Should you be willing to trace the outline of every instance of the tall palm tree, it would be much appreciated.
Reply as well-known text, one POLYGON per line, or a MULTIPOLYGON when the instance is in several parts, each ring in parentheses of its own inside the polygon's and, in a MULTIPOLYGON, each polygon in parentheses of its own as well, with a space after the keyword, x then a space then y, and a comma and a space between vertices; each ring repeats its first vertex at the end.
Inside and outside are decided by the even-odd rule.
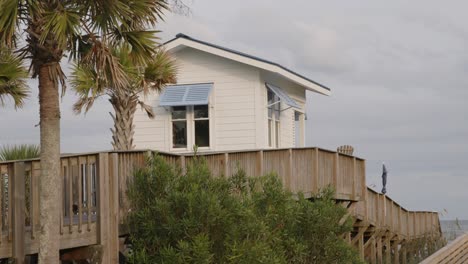
POLYGON ((59 85, 64 95, 65 89, 65 75, 60 64, 65 56, 79 64, 86 65, 95 70, 97 74, 117 89, 128 86, 129 81, 118 59, 110 51, 110 47, 128 46, 131 60, 142 63, 153 54, 156 44, 155 31, 149 29, 154 28, 167 8, 167 0, 0 0, 0 45, 17 50, 23 60, 29 60, 31 76, 39 80, 40 141, 41 149, 40 203, 39 263, 59 263, 59 215, 61 203, 61 189, 60 166, 60 124, 59 85))
POLYGON ((129 83, 124 89, 117 89, 101 80, 94 70, 82 65, 76 65, 73 70, 71 84, 79 98, 73 107, 76 113, 89 110, 97 97, 107 95, 114 110, 114 114, 110 113, 114 123, 114 129, 111 129, 113 136, 112 146, 116 150, 129 150, 134 149, 133 140, 134 131, 133 118, 138 106, 142 108, 150 118, 154 118, 154 114, 151 106, 144 103, 140 98, 141 95, 145 96, 149 91, 160 91, 166 83, 175 83, 177 69, 175 61, 163 50, 159 50, 153 55, 149 61, 144 64, 136 63, 129 59, 127 48, 122 48, 115 51, 115 55, 120 59, 125 71, 130 78, 129 83))
POLYGON ((11 97, 14 103, 15 107, 22 107, 25 99, 29 93, 29 89, 26 83, 26 78, 28 77, 27 70, 23 67, 21 59, 11 53, 11 50, 5 49, 0 49, 0 106, 4 106, 7 97, 11 97))

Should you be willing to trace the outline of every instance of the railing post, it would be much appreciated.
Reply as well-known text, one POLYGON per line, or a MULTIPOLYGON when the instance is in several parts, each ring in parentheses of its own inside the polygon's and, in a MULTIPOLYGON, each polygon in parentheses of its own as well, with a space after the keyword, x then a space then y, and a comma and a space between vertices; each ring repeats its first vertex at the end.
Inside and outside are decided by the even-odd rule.
POLYGON ((318 194, 319 190, 319 176, 320 178, 319 171, 319 152, 318 148, 315 148, 314 150, 315 154, 314 165, 314 172, 312 181, 313 183, 313 191, 316 193, 314 194, 318 194))
POLYGON ((229 155, 228 153, 224 153, 224 175, 225 177, 229 177, 230 175, 230 168, 229 159, 229 155))
POLYGON ((11 175, 9 175, 9 179, 12 184, 13 198, 12 204, 13 206, 10 210, 12 209, 13 241, 13 246, 12 251, 13 258, 17 264, 23 264, 25 260, 25 166, 24 162, 14 162, 13 169, 11 175))
POLYGON ((109 264, 118 263, 118 248, 119 244, 118 231, 118 210, 114 207, 118 206, 118 178, 114 178, 113 173, 117 173, 116 169, 118 165, 115 161, 115 156, 112 156, 112 164, 109 160, 109 153, 99 153, 98 160, 98 173, 99 209, 98 220, 99 226, 98 241, 102 248, 102 264, 109 264), (109 165, 110 163, 112 167, 111 171, 109 165))
POLYGON ((357 175, 358 175, 356 171, 357 170, 356 163, 356 157, 353 157, 352 175, 352 199, 357 200, 356 191, 356 186, 358 179, 357 180, 357 175))
POLYGON ((186 174, 186 159, 184 155, 182 155, 178 158, 180 158, 180 164, 183 176, 184 175, 186 174))
MULTIPOLYGON (((288 152, 287 169, 286 176, 285 174, 286 178, 285 186, 286 186, 288 190, 293 191, 292 187, 292 179, 294 178, 293 173, 293 157, 292 150, 291 148, 287 150, 288 152)), ((296 191, 295 189, 294 191, 296 191)))
POLYGON ((109 224, 110 232, 109 246, 110 250, 110 259, 111 263, 119 263, 119 225, 120 221, 119 208, 119 164, 118 153, 112 153, 110 157, 109 186, 109 192, 110 220, 109 224))
POLYGON ((263 162, 263 150, 261 150, 257 152, 256 159, 256 175, 254 176, 262 176, 263 172, 264 165, 263 162))
POLYGON ((338 188, 338 184, 339 166, 339 154, 337 151, 334 156, 334 166, 333 183, 333 187, 335 188, 337 195, 339 191, 338 188))

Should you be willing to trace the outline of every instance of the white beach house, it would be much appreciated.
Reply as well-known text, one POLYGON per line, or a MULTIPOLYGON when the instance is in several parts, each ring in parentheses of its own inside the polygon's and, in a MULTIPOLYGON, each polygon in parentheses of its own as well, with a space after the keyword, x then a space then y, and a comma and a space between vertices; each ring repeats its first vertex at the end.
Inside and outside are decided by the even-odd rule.
POLYGON ((153 93, 143 100, 154 107, 156 118, 150 119, 141 111, 137 111, 134 118, 135 130, 134 141, 137 148, 144 149, 154 149, 167 152, 192 152, 194 144, 198 146, 199 151, 223 151, 257 149, 303 147, 305 142, 305 132, 306 90, 326 95, 330 95, 330 90, 326 87, 273 62, 192 38, 179 33, 175 38, 165 43, 163 47, 174 56, 179 67, 177 84, 167 86, 161 94, 153 93))

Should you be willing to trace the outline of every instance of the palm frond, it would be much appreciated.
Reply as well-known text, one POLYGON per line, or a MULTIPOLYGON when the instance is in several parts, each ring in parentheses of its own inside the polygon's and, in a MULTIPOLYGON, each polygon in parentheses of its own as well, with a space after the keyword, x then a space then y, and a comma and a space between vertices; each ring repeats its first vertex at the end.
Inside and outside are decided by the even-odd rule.
POLYGON ((117 89, 123 89, 129 85, 128 77, 122 65, 117 57, 112 53, 112 49, 110 48, 104 43, 100 41, 95 41, 90 51, 86 54, 81 63, 89 67, 93 67, 96 72, 99 73, 100 78, 102 78, 106 85, 113 87, 117 89))
POLYGON ((10 48, 15 46, 16 39, 15 36, 18 25, 18 13, 20 1, 16 0, 0 0, 0 44, 10 48))
POLYGON ((119 28, 114 30, 111 35, 110 42, 113 47, 119 47, 123 48, 128 49, 128 54, 125 55, 134 62, 132 63, 139 64, 145 64, 148 59, 152 57, 155 52, 158 38, 156 34, 161 31, 147 30, 136 30, 125 28, 119 28))
POLYGON ((86 112, 91 108, 96 98, 106 93, 105 86, 106 88, 105 80, 102 79, 94 69, 86 65, 80 64, 75 64, 72 71, 70 85, 71 83, 72 88, 79 97, 78 101, 74 104, 73 108, 75 113, 80 113, 84 110, 86 112))
POLYGON ((138 103, 143 111, 145 111, 147 115, 150 119, 154 119, 155 118, 155 114, 153 110, 152 106, 146 104, 142 101, 138 101, 138 103))
POLYGON ((42 29, 42 33, 39 40, 42 44, 51 36, 57 42, 58 46, 62 49, 66 49, 71 39, 78 34, 81 23, 80 20, 80 16, 78 12, 72 8, 65 8, 60 5, 61 7, 49 12, 45 12, 43 18, 45 22, 42 29))
POLYGON ((29 87, 27 86, 26 79, 28 77, 28 73, 22 64, 20 58, 12 54, 10 50, 6 49, 1 49, 0 52, 0 106, 4 105, 6 97, 10 97, 14 102, 15 107, 22 107, 24 100, 29 94, 29 87))
POLYGON ((158 50, 158 52, 154 55, 152 59, 147 65, 144 72, 144 80, 146 85, 143 85, 143 92, 145 95, 151 90, 159 91, 167 84, 176 82, 177 76, 178 67, 176 62, 168 53, 163 50, 158 50))

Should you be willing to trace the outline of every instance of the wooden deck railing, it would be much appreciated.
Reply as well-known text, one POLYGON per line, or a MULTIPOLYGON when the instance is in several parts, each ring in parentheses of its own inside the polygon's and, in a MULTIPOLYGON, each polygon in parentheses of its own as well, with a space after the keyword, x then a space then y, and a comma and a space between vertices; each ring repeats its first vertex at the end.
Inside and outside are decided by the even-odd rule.
MULTIPOLYGON (((302 192, 308 197, 331 185, 336 190, 336 200, 356 203, 353 213, 355 218, 408 239, 414 238, 429 232, 441 232, 437 212, 414 212, 406 210, 391 199, 366 187, 365 178, 365 161, 359 158, 317 148, 301 148, 293 149, 257 150, 216 153, 199 153, 205 158, 213 175, 233 175, 239 169, 243 169, 250 177, 274 172, 280 177, 286 187, 293 192, 302 192)), ((61 248, 71 248, 88 245, 99 244, 104 246, 104 258, 116 263, 118 248, 118 237, 123 231, 120 227, 129 208, 125 193, 134 168, 144 165, 149 151, 138 151, 91 153, 65 156, 61 157, 62 185, 57 187, 63 190, 62 204, 58 229, 60 233, 61 248)), ((31 160, 4 162, 0 163, 0 253, 0 258, 17 257, 38 252, 39 190, 40 160, 31 160)), ((158 153, 169 163, 180 166, 183 171, 194 158, 191 154, 182 155, 166 153, 158 153)))
POLYGON ((354 211, 355 216, 360 220, 368 222, 370 225, 380 229, 385 229, 403 238, 413 238, 423 236, 432 233, 441 233, 439 218, 437 212, 421 211, 409 211, 398 204, 389 197, 385 195, 376 192, 368 187, 365 199, 359 201, 354 211))
POLYGON ((421 262, 421 264, 445 264, 458 263, 462 264, 464 263, 468 263, 468 233, 466 233, 459 237, 444 247, 438 250, 438 251, 421 262))

